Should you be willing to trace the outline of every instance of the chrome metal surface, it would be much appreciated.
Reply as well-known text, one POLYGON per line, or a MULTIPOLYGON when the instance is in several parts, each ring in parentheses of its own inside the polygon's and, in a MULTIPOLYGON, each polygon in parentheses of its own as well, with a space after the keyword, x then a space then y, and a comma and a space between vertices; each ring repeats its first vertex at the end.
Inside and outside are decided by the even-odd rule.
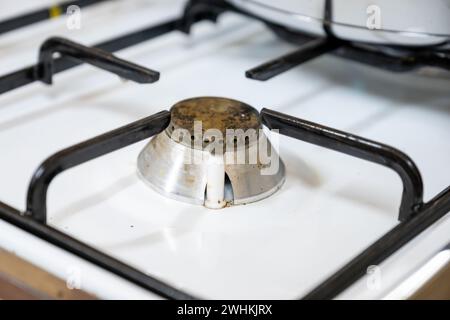
POLYGON ((262 131, 259 115, 255 109, 239 101, 222 98, 210 97, 203 97, 182 101, 171 108, 171 122, 167 129, 152 139, 140 154, 138 160, 138 172, 140 176, 147 184, 160 193, 170 198, 213 208, 220 208, 230 205, 244 204, 257 201, 269 196, 278 190, 284 182, 285 169, 283 163, 262 131), (221 141, 217 140, 219 148, 211 148, 212 142, 207 140, 208 132, 214 129, 225 136, 221 141), (253 130, 258 133, 256 139, 246 138, 226 134, 227 129, 240 130, 247 133, 253 130), (262 160, 259 153, 263 140, 268 144, 264 147, 269 148, 270 163, 262 160), (184 135, 188 138, 180 140, 180 135, 173 134, 180 129, 186 130, 184 135), (194 121, 199 121, 202 125, 201 131, 194 132, 194 121), (242 151, 245 158, 243 163, 238 160, 238 150, 242 151), (211 204, 211 196, 215 199, 216 204, 211 204), (251 155, 257 155, 253 162, 251 155))

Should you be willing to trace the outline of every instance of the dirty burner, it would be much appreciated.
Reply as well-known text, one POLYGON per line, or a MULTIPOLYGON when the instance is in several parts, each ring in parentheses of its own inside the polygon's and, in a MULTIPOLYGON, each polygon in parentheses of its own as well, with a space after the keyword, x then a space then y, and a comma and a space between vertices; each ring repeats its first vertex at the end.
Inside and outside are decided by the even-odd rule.
POLYGON ((152 139, 140 154, 138 160, 138 172, 145 182, 160 193, 175 199, 216 209, 232 205, 244 204, 257 201, 269 196, 278 190, 283 184, 285 177, 284 165, 263 131, 258 111, 245 103, 230 99, 214 97, 200 97, 182 101, 171 107, 171 120, 169 126, 162 132, 152 139))

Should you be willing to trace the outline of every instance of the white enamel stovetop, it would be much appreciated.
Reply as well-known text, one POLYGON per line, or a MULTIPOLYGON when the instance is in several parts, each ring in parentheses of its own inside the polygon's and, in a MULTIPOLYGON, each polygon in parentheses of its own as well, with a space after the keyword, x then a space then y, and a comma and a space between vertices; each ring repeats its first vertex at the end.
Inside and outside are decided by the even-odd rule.
MULTIPOLYGON (((270 198, 253 204, 216 211, 167 199, 156 193, 139 180, 136 173, 136 158, 146 142, 139 143, 66 172, 55 180, 49 191, 49 221, 51 225, 138 268, 191 293, 206 298, 296 298, 305 294, 383 234, 395 226, 401 191, 401 182, 394 172, 377 165, 287 138, 281 137, 281 152, 287 168, 286 183, 280 191, 270 198)), ((246 18, 227 14, 216 25, 206 22, 196 25, 191 36, 173 33, 119 52, 118 56, 160 71, 162 79, 154 84, 143 85, 120 81, 117 77, 89 66, 79 67, 55 77, 53 87, 38 83, 0 96, 0 200, 24 210, 27 186, 34 171, 43 160, 58 150, 164 109, 184 98, 207 95, 222 96, 241 100, 257 108, 267 107, 395 146, 413 158, 423 175, 426 201, 450 183, 450 80, 413 75, 396 75, 328 56, 322 57, 264 83, 245 79, 244 71, 294 48, 277 38, 261 24, 246 18)), ((0 73, 4 74, 35 62, 40 42, 52 35, 60 35, 85 44, 91 44, 174 17, 181 11, 181 1, 114 1, 83 10, 81 30, 67 30, 64 18, 48 21, 0 37, 0 73)), ((80 259, 0 221, 0 247, 11 251, 64 278, 78 274, 82 288, 104 298, 156 298, 147 292, 80 259)), ((381 265, 381 287, 373 289, 363 279, 339 297, 344 298, 382 298, 450 240, 450 216, 448 215, 381 265)), ((11 8, 2 8, 1 18, 34 8, 37 2, 20 0, 11 8)), ((54 1, 39 1, 40 7, 54 1)))

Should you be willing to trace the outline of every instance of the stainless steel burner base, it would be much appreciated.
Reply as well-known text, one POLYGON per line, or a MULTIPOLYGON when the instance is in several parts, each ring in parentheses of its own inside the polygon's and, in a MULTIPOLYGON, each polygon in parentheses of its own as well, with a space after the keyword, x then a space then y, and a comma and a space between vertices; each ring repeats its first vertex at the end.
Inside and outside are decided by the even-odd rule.
MULTIPOLYGON (((266 198, 281 188, 285 179, 285 166, 274 150, 264 134, 259 131, 257 141, 247 142, 240 147, 235 147, 232 151, 220 148, 223 152, 212 153, 202 142, 196 147, 175 140, 172 135, 175 126, 180 126, 180 109, 185 108, 187 103, 194 111, 196 118, 199 112, 203 115, 209 111, 214 119, 214 123, 222 123, 222 119, 226 119, 228 126, 233 124, 233 117, 237 117, 239 126, 248 129, 248 124, 260 130, 259 116, 255 109, 233 100, 218 98, 197 98, 181 102, 173 107, 171 111, 172 115, 171 125, 163 132, 152 139, 139 155, 138 160, 138 172, 141 178, 156 191, 170 198, 215 209, 221 208, 231 205, 236 205, 250 203, 266 198), (260 139, 266 139, 267 148, 272 150, 272 162, 263 165, 258 156, 252 163, 248 154, 258 154, 260 139), (236 162, 236 153, 241 148, 248 157, 244 163, 236 162), (230 111, 223 107, 228 106, 230 111), (235 114, 230 118, 234 110, 235 114)), ((190 114, 183 109, 183 121, 190 123, 181 125, 191 130, 190 114)))

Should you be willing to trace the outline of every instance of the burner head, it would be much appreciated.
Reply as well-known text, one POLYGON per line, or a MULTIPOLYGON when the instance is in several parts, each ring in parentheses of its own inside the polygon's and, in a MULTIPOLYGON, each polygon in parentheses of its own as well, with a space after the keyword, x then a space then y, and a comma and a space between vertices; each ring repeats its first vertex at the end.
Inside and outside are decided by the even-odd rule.
POLYGON ((258 111, 245 103, 230 99, 214 97, 201 97, 184 100, 171 107, 171 121, 166 130, 154 137, 139 155, 138 162, 138 172, 145 182, 159 192, 172 198, 212 208, 220 208, 230 205, 250 203, 267 197, 279 189, 284 181, 284 165, 263 131, 258 111))
POLYGON ((244 103, 232 99, 211 97, 206 97, 202 98, 195 98, 184 100, 174 105, 171 109, 171 123, 169 130, 184 129, 194 136, 194 129, 195 122, 202 122, 202 134, 211 129, 218 129, 224 137, 226 134, 226 129, 241 129, 245 131, 249 129, 257 130, 261 128, 261 124, 258 111, 252 107, 244 103))
POLYGON ((250 131, 257 133, 262 128, 258 111, 252 107, 242 102, 230 99, 217 97, 201 97, 184 100, 174 105, 171 109, 171 122, 166 131, 170 136, 175 137, 174 132, 178 132, 181 136, 179 142, 193 148, 203 149, 217 137, 210 136, 213 129, 219 137, 224 139, 217 142, 222 143, 224 151, 228 145, 239 145, 232 134, 229 135, 227 140, 227 130, 231 129, 234 130, 239 129, 245 132, 250 131), (187 135, 191 139, 186 139, 187 135))

